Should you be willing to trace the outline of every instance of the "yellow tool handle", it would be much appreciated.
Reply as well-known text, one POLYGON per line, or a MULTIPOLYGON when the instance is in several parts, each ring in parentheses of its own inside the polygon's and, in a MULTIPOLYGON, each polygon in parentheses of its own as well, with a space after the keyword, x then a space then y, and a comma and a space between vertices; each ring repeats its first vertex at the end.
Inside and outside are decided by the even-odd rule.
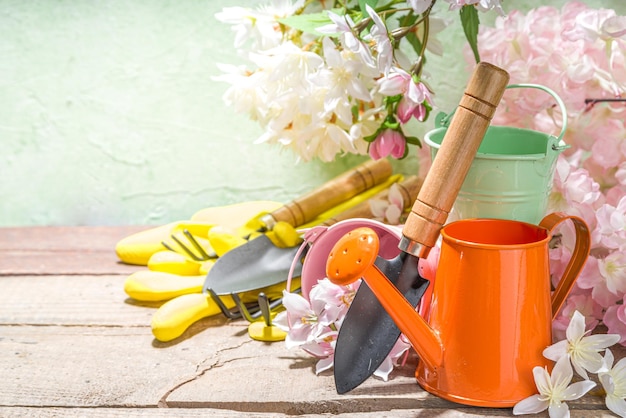
POLYGON ((392 175, 392 167, 389 161, 385 159, 370 160, 338 176, 305 195, 272 212, 269 216, 263 219, 270 230, 273 223, 283 221, 294 227, 300 226, 314 219, 318 215, 336 206, 342 202, 384 181, 392 175))
MULTIPOLYGON (((184 294, 174 298, 163 304, 154 314, 151 323, 152 333, 157 340, 165 342, 170 341, 180 336, 194 323, 204 318, 215 315, 221 314, 221 310, 208 294, 200 293, 195 293, 191 294, 184 294)), ((263 292, 271 299, 282 297, 282 293, 285 288, 285 281, 262 289, 248 292, 243 292, 240 296, 243 303, 257 302, 258 293, 263 292)), ((230 296, 229 295, 219 296, 224 305, 229 309, 235 308, 236 304, 230 296)), ((300 287, 300 278, 293 280, 293 287, 300 287)))
MULTIPOLYGON (((402 209, 405 210, 409 209, 415 200, 421 187, 423 182, 422 179, 417 176, 409 176, 404 181, 396 183, 399 187, 400 193, 402 194, 404 206, 402 209)), ((373 216, 370 204, 369 199, 323 222, 322 225, 329 226, 346 219, 361 218, 372 218, 373 216)), ((371 198, 374 199, 387 200, 390 191, 389 188, 386 188, 371 198)))
POLYGON ((424 259, 437 241, 441 228, 445 222, 487 129, 508 83, 510 75, 504 70, 489 63, 479 63, 473 73, 457 110, 445 135, 440 148, 427 175, 402 232, 403 236, 399 247, 404 251, 424 259))
POLYGON ((202 292, 202 287, 207 275, 185 276, 164 272, 148 270, 141 270, 128 276, 124 284, 124 290, 129 297, 138 301, 164 301, 185 294, 202 292))
MULTIPOLYGON (((221 310, 208 294, 198 293, 181 295, 168 301, 159 308, 153 316, 151 326, 154 337, 158 340, 164 342, 170 341, 180 336, 190 326, 201 319, 221 313, 221 310)), ((220 298, 227 308, 231 309, 235 307, 235 303, 230 296, 220 296, 220 298)))

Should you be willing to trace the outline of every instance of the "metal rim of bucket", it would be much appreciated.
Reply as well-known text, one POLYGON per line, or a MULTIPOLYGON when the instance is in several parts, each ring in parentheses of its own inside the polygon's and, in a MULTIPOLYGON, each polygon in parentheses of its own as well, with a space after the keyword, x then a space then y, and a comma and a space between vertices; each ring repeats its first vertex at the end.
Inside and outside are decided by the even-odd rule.
MULTIPOLYGON (((569 145, 565 144, 562 139, 567 129, 567 110, 564 103, 558 94, 548 87, 541 85, 529 83, 510 84, 505 89, 520 88, 533 88, 541 90, 549 94, 554 98, 561 110, 562 114, 562 126, 560 134, 556 137, 553 135, 549 135, 550 138, 555 138, 551 148, 556 151, 559 151, 569 147, 569 145)), ((427 144, 432 148, 438 149, 442 145, 431 140, 430 136, 446 130, 456 109, 444 116, 437 121, 441 127, 435 129, 430 131, 426 134, 424 139, 427 144)), ((476 158, 495 159, 530 159, 528 160, 544 158, 545 154, 529 154, 522 156, 519 155, 511 156, 497 154, 484 154, 480 153, 476 158)), ((515 129, 511 127, 510 129, 515 129)))

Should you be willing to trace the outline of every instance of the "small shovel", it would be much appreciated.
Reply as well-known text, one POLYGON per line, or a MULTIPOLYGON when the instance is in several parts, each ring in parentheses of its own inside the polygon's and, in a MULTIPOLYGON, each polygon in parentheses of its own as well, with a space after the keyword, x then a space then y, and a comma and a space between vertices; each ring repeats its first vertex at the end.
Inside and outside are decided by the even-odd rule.
MULTIPOLYGON (((445 222, 507 84, 509 77, 507 72, 488 63, 479 63, 474 71, 455 115, 423 184, 402 232, 403 236, 399 245, 401 253, 393 260, 377 259, 376 265, 414 307, 421 299, 428 285, 428 281, 421 277, 418 270, 418 258, 427 258, 430 249, 436 244, 441 228, 445 222)), ((339 331, 334 354, 334 374, 337 393, 345 393, 355 388, 367 379, 380 365, 389 353, 400 335, 400 331, 368 286, 362 284, 356 294, 339 331)), ((332 280, 332 271, 328 271, 328 277, 332 280)))

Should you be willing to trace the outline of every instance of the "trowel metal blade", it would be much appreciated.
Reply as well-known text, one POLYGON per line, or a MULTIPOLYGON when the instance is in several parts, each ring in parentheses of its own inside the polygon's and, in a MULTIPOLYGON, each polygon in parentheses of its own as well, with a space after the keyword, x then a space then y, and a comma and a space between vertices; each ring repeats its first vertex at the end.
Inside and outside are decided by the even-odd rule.
MULTIPOLYGON (((336 389, 339 394, 347 393, 357 387, 371 376, 389 354, 401 333, 393 320, 385 310, 367 284, 363 281, 355 296, 339 331, 334 354, 334 374, 336 389)), ((420 276, 418 270, 418 258, 401 251, 398 256, 390 260, 378 257, 375 264, 406 298, 412 306, 416 307, 427 289, 429 282, 420 276)))
MULTIPOLYGON (((240 246, 229 251, 219 257, 207 274, 202 291, 207 292, 210 288, 218 295, 228 295, 234 293, 256 290, 282 282, 287 280, 292 263, 298 252, 299 246, 284 248, 276 247, 267 236, 261 235, 240 246)), ((299 260, 294 270, 293 277, 301 276, 302 264, 299 260)))

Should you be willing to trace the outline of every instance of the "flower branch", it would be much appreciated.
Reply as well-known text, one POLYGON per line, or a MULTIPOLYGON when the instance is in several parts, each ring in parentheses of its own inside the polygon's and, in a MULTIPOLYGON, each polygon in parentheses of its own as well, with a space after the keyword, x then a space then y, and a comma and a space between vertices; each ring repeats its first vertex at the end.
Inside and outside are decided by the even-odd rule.
MULTIPOLYGON (((352 1, 337 1, 333 2, 276 0, 273 4, 255 10, 231 7, 216 15, 219 20, 231 24, 236 33, 235 45, 251 63, 252 67, 219 66, 223 74, 213 78, 231 84, 224 96, 225 102, 259 123, 263 132, 256 142, 273 144, 293 150, 301 160, 307 161, 316 158, 329 162, 339 155, 368 153, 373 158, 393 157, 404 158, 409 154, 407 144, 420 145, 420 141, 406 132, 406 124, 411 118, 423 123, 427 119, 433 106, 433 91, 426 86, 427 77, 424 72, 428 47, 435 39, 432 10, 435 0, 352 1), (411 58, 404 54, 402 42, 407 42, 415 55, 411 58)), ((471 9, 469 16, 478 11, 501 10, 500 0, 446 0, 452 10, 462 10, 461 22, 476 33, 479 21, 465 19, 465 9, 471 9)))

